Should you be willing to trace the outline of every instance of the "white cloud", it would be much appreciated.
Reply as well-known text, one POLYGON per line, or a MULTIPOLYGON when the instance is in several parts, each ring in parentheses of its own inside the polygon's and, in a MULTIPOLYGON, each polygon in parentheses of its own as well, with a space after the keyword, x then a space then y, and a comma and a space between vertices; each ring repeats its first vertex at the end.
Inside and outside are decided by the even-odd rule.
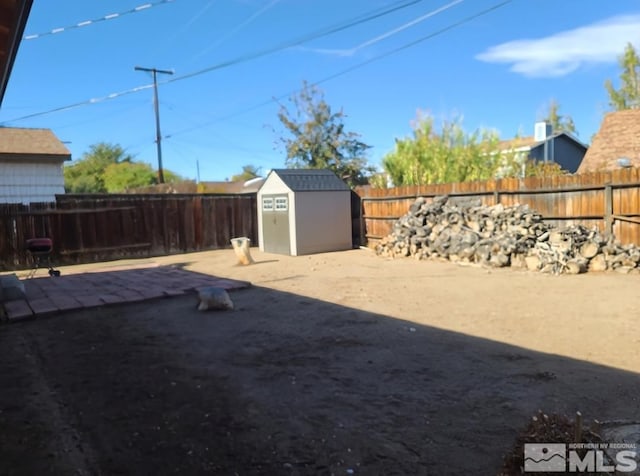
POLYGON ((640 15, 625 15, 610 18, 606 20, 538 39, 526 39, 507 42, 491 47, 475 57, 479 60, 491 63, 504 63, 511 64, 510 71, 529 77, 559 77, 572 73, 582 66, 615 62, 622 53, 626 44, 630 42, 636 44, 640 39, 640 15))

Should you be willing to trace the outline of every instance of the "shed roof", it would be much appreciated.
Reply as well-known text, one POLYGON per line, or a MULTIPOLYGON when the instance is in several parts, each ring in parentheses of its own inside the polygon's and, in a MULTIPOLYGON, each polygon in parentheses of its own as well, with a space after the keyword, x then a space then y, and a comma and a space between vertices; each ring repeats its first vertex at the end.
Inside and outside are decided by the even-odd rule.
POLYGON ((578 173, 583 173, 615 169, 619 168, 618 159, 627 158, 632 166, 636 167, 640 166, 640 110, 625 110, 608 113, 605 117, 599 131, 595 136, 591 145, 578 169, 578 173))
POLYGON ((51 130, 47 129, 16 128, 0 127, 0 154, 61 156, 66 160, 70 160, 71 156, 70 152, 59 139, 55 136, 51 130))
POLYGON ((273 169, 270 173, 278 175, 287 186, 294 192, 299 191, 350 191, 349 186, 336 175, 333 171, 325 169, 273 169))

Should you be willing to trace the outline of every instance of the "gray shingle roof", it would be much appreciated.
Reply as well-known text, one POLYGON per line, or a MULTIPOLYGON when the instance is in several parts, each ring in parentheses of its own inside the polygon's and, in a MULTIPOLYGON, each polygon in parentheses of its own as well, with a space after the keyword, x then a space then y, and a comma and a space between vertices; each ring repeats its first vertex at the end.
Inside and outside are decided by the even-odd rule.
MULTIPOLYGON (((505 140, 498 142, 498 150, 509 150, 528 147, 530 150, 543 145, 546 141, 536 141, 532 135, 528 137, 523 137, 509 140, 505 140)), ((588 146, 584 144, 573 135, 566 132, 559 132, 551 135, 547 140, 551 140, 563 136, 569 138, 579 146, 587 150, 588 146)))
POLYGON ((338 177, 335 173, 330 170, 322 169, 274 169, 271 173, 276 173, 292 191, 350 191, 349 186, 338 177))

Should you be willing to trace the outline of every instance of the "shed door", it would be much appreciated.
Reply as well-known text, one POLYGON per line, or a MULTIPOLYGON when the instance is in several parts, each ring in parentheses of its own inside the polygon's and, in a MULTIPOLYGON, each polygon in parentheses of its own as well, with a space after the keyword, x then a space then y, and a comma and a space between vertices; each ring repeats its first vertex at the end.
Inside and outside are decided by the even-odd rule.
POLYGON ((264 252, 291 255, 290 245, 289 214, 289 199, 287 195, 263 195, 262 200, 262 214, 263 230, 264 252))

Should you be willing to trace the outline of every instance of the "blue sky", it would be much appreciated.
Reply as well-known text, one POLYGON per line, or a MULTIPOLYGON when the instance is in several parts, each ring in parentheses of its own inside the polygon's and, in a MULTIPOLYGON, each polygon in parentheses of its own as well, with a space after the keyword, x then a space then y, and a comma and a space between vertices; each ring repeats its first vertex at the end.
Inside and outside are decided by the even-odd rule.
POLYGON ((285 165, 285 153, 278 140, 285 133, 277 118, 279 106, 301 87, 302 82, 318 83, 331 107, 344 110, 346 129, 360 134, 363 141, 372 146, 368 159, 375 165, 394 147, 394 139, 410 135, 418 111, 428 111, 440 120, 462 115, 467 131, 482 127, 496 129, 505 140, 519 133, 533 135, 534 122, 543 115, 551 98, 560 103, 560 112, 573 116, 581 140, 588 142, 608 108, 604 80, 618 78, 617 58, 628 41, 640 47, 640 6, 636 0, 514 0, 467 23, 455 24, 504 2, 500 0, 150 0, 113 0, 105 2, 35 0, 0 112, 1 126, 49 128, 68 146, 75 161, 93 144, 104 142, 120 145, 137 159, 157 166, 151 74, 133 70, 137 66, 175 71, 173 76, 158 74, 163 167, 195 180, 199 163, 200 180, 224 180, 251 163, 265 171, 285 165), (291 46, 300 40, 374 13, 398 7, 393 13, 291 46))

